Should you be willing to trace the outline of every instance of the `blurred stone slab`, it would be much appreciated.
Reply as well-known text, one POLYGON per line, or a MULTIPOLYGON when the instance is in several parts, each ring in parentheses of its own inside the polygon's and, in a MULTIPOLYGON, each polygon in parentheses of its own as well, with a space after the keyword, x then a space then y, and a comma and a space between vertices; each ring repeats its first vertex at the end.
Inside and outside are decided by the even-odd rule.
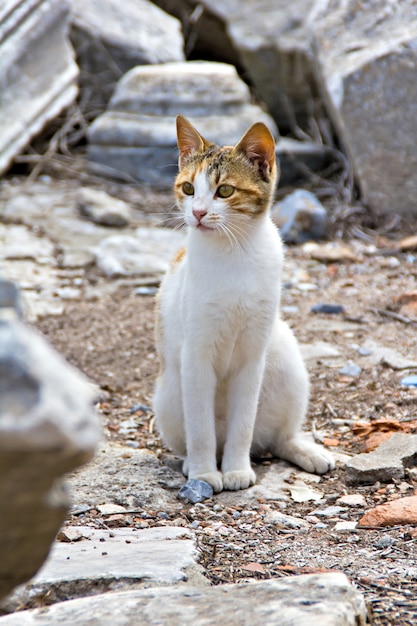
POLYGON ((113 226, 119 228, 127 226, 130 220, 130 207, 126 202, 111 196, 104 191, 86 187, 80 189, 77 200, 77 205, 81 215, 95 223, 107 226, 113 226))
POLYGON ((126 0, 122 3, 117 0, 71 0, 71 39, 76 50, 78 63, 82 72, 81 83, 84 99, 88 99, 90 108, 103 111, 111 95, 115 84, 128 70, 137 65, 155 64, 173 61, 184 61, 183 42, 180 22, 147 0, 126 0))
POLYGON ((188 575, 199 574, 199 569, 196 563, 198 555, 193 536, 188 529, 173 527, 166 527, 137 530, 129 528, 123 529, 99 530, 84 526, 65 527, 65 535, 74 536, 76 540, 63 542, 55 541, 44 565, 30 582, 18 588, 2 605, 3 611, 12 612, 20 606, 28 605, 34 597, 48 596, 49 603, 102 593, 115 589, 120 590, 144 584, 148 586, 174 584, 187 581, 188 575))
POLYGON ((77 93, 78 68, 73 59, 73 52, 67 38, 68 22, 68 8, 65 0, 4 0, 0 8, 0 174, 8 169, 14 158, 45 125, 75 100, 77 93))
POLYGON ((245 584, 229 584, 206 588, 178 586, 174 588, 163 587, 106 594, 88 598, 72 600, 41 609, 26 611, 0 618, 0 626, 50 626, 62 623, 78 626, 85 624, 92 626, 111 626, 115 624, 152 626, 180 624, 184 626, 227 624, 233 626, 247 625, 249 617, 251 626, 264 626, 268 624, 278 624, 282 626, 353 626, 364 625, 367 620, 367 611, 363 595, 352 586, 344 574, 333 572, 321 574, 305 575, 245 584))
POLYGON ((47 556, 51 543, 64 519, 69 505, 68 495, 62 483, 63 475, 91 458, 99 437, 98 419, 92 409, 93 393, 90 384, 36 333, 21 322, 14 308, 10 308, 10 290, 7 283, 0 282, 0 468, 2 479, 0 483, 0 501, 2 505, 0 520, 0 597, 35 574, 47 556), (3 290, 5 294, 4 307, 1 306, 3 290))
POLYGON ((135 236, 129 235, 114 235, 103 240, 94 249, 97 266, 109 277, 147 275, 160 275, 166 272, 173 256, 179 249, 185 245, 185 234, 169 229, 143 227, 136 229, 135 236))
POLYGON ((88 155, 90 162, 105 166, 105 171, 127 175, 146 184, 170 188, 177 171, 176 132, 175 118, 178 113, 187 116, 200 132, 210 140, 221 145, 236 143, 253 122, 264 121, 276 137, 277 133, 273 120, 259 107, 251 103, 251 96, 247 86, 238 76, 234 67, 224 64, 197 61, 186 63, 167 63, 162 65, 140 66, 129 71, 120 81, 110 101, 107 111, 93 122, 88 133, 88 155))

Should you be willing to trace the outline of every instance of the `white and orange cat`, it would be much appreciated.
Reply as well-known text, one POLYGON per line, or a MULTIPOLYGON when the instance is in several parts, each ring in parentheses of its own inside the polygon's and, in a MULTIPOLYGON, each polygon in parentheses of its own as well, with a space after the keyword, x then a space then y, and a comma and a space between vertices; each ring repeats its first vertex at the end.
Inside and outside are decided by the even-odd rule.
POLYGON ((280 286, 283 261, 282 242, 269 214, 277 177, 274 139, 264 123, 253 124, 235 147, 219 147, 205 140, 185 117, 177 116, 179 171, 175 184, 177 203, 188 229, 187 248, 178 254, 160 289, 157 310, 157 343, 160 365, 154 400, 156 420, 165 442, 179 455, 185 458, 183 470, 188 477, 207 481, 215 491, 245 489, 256 482, 249 455, 269 451, 275 456, 293 462, 309 472, 323 473, 334 467, 334 459, 325 449, 304 439, 300 432, 308 404, 309 386, 308 376, 294 334, 279 314, 280 286))

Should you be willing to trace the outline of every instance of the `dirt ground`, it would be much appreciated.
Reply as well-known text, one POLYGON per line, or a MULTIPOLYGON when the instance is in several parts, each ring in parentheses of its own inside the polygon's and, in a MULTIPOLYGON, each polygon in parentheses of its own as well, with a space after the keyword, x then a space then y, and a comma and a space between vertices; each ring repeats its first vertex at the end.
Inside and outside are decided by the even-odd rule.
MULTIPOLYGON (((416 389, 401 386, 400 380, 407 372, 397 370, 387 363, 370 363, 368 356, 359 354, 357 349, 371 340, 417 360, 417 325, 398 313, 395 297, 415 287, 417 275, 417 252, 399 252, 394 243, 376 237, 367 241, 348 242, 356 257, 350 261, 320 262, 313 260, 308 247, 296 246, 288 248, 286 281, 282 302, 284 313, 302 343, 325 341, 337 347, 341 356, 330 361, 323 359, 310 364, 312 390, 310 408, 306 429, 311 430, 336 452, 351 455, 373 446, 370 435, 381 438, 381 431, 393 429, 392 423, 409 424, 409 432, 417 432, 416 389), (316 303, 335 303, 344 306, 344 313, 333 315, 310 312, 316 303), (351 360, 363 369, 358 377, 347 376, 338 371, 351 360), (377 425, 365 431, 357 426, 359 421, 377 425), (391 426, 378 427, 379 419, 392 420, 391 426)), ((163 512, 147 510, 139 516, 113 520, 113 525, 130 524, 140 527, 168 524, 181 524, 196 529, 202 565, 212 584, 279 577, 308 572, 338 570, 345 572, 365 595, 370 613, 370 623, 377 625, 417 624, 417 529, 411 526, 335 531, 335 520, 357 521, 366 510, 388 500, 417 493, 417 473, 412 467, 404 479, 388 485, 351 486, 346 484, 344 466, 339 462, 336 470, 323 477, 319 485, 325 499, 320 502, 289 502, 283 512, 311 522, 308 530, 268 523, 272 511, 282 511, 282 502, 260 501, 256 507, 229 507, 219 504, 215 497, 199 505, 182 505, 173 498, 172 508, 163 512), (348 494, 362 494, 366 502, 323 517, 314 511, 335 505, 339 497, 348 494)), ((154 427, 150 406, 157 365, 153 332, 153 297, 134 295, 134 284, 124 286, 95 300, 67 304, 64 316, 42 318, 36 325, 60 351, 103 390, 97 406, 102 418, 106 437, 132 447, 148 447, 163 459, 166 453, 154 427)), ((90 282, 106 283, 104 278, 91 271, 87 277, 90 282)), ((84 515, 83 523, 94 522, 99 513, 91 511, 84 515)), ((271 462, 267 459, 258 462, 258 469, 271 462)))

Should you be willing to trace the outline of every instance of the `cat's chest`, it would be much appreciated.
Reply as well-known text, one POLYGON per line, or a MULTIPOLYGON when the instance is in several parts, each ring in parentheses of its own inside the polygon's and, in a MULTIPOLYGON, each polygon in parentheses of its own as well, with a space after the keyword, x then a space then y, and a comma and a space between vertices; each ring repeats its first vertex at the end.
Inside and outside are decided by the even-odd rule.
POLYGON ((222 263, 217 264, 213 263, 209 266, 201 267, 199 272, 195 268, 187 275, 184 287, 183 311, 185 316, 185 322, 188 327, 200 328, 207 335, 228 337, 232 338, 240 334, 247 329, 264 324, 265 320, 270 320, 274 315, 278 307, 279 295, 279 282, 276 274, 245 264, 237 265, 222 263))

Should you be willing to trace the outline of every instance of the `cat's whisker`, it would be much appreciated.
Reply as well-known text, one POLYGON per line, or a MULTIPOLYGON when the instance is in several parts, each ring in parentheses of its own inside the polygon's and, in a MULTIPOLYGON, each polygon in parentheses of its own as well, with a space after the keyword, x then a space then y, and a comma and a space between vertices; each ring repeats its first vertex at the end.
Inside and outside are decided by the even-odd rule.
POLYGON ((229 225, 230 232, 231 231, 235 237, 239 240, 239 245, 243 251, 243 247, 242 242, 247 243, 249 239, 248 234, 245 229, 242 228, 233 222, 229 225))
POLYGON ((233 231, 230 226, 223 223, 220 224, 222 230, 226 236, 230 243, 233 250, 236 250, 241 254, 245 251, 239 239, 233 231))

